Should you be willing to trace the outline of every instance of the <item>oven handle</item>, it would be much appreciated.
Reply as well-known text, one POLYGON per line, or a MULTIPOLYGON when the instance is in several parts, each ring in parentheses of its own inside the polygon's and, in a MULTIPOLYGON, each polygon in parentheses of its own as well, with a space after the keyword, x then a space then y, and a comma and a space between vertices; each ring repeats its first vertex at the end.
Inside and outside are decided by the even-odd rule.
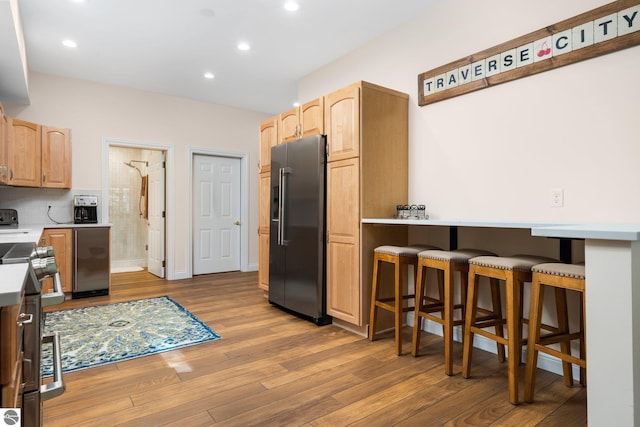
POLYGON ((42 340, 43 343, 53 342, 53 349, 52 353, 53 357, 53 372, 54 382, 42 385, 40 388, 40 393, 42 401, 48 400, 59 396, 64 393, 65 389, 62 372, 62 357, 60 345, 60 341, 58 333, 43 335, 42 340))
POLYGON ((44 292, 41 296, 42 306, 45 307, 61 304, 65 301, 65 295, 63 291, 59 272, 57 272, 52 276, 53 282, 54 291, 50 293, 44 294, 44 292))

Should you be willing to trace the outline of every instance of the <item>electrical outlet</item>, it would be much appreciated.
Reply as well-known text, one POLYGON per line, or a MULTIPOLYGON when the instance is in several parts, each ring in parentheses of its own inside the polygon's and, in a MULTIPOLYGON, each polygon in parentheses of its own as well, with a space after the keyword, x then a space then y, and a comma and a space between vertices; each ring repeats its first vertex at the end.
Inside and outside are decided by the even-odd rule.
POLYGON ((563 190, 562 188, 554 188, 556 189, 551 189, 551 207, 563 207, 564 203, 564 199, 563 190))

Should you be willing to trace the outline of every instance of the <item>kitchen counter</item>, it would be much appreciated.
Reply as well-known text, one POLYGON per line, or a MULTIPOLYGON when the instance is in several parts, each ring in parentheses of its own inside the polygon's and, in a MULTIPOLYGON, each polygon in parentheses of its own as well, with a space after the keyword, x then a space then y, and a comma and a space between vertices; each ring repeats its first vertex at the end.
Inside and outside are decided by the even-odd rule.
POLYGON ((591 425, 640 425, 640 224, 620 224, 527 222, 451 220, 407 220, 376 218, 362 219, 363 226, 398 226, 403 225, 463 227, 514 228, 531 229, 531 236, 542 236, 563 239, 585 239, 585 270, 586 278, 585 301, 588 391, 587 416, 591 425))
POLYGON ((0 307, 15 305, 20 303, 23 296, 25 280, 27 276, 27 272, 28 264, 24 263, 19 264, 14 264, 0 265, 0 277, 2 278, 0 281, 0 307))

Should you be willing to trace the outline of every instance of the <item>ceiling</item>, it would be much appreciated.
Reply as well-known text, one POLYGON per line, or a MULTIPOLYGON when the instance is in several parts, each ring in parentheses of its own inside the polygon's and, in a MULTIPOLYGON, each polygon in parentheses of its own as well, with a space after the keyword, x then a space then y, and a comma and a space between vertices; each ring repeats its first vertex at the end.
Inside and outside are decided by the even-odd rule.
POLYGON ((285 0, 84 0, 0 0, 0 99, 28 104, 28 92, 16 29, 21 24, 8 4, 17 2, 21 17, 28 70, 160 93, 274 114, 289 109, 296 100, 298 79, 427 11, 437 0, 297 0, 300 10, 291 12, 284 9, 285 0), (67 48, 60 42, 68 37, 77 43, 77 48, 67 48), (237 44, 242 41, 250 43, 250 51, 238 51, 237 44), (204 72, 212 72, 216 78, 204 79, 204 72))

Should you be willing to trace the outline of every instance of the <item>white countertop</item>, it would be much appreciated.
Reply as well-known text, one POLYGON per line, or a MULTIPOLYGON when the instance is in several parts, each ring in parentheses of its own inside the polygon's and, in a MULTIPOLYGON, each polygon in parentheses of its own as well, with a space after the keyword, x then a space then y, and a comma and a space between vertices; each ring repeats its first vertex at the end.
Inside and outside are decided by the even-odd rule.
POLYGON ((108 223, 99 223, 95 224, 30 224, 22 225, 18 228, 14 229, 4 229, 0 230, 0 243, 18 243, 25 242, 38 243, 44 229, 59 228, 86 228, 107 227, 111 227, 112 224, 108 223))
POLYGON ((570 225, 561 222, 541 221, 500 221, 478 220, 448 219, 406 219, 384 218, 364 218, 360 221, 365 224, 405 225, 421 225, 473 227, 504 228, 514 228, 529 229, 535 227, 543 227, 561 225, 570 225))
POLYGON ((23 294, 28 265, 27 263, 19 263, 17 264, 12 264, 0 265, 0 307, 15 305, 20 303, 23 294))
POLYGON ((564 238, 585 239, 610 240, 635 241, 640 240, 640 224, 616 224, 606 223, 602 224, 592 223, 585 224, 561 225, 541 227, 532 227, 532 236, 540 236, 564 238))
POLYGON ((427 219, 423 220, 411 219, 376 218, 364 218, 360 221, 364 224, 397 225, 440 226, 472 227, 531 229, 531 235, 536 236, 575 239, 615 240, 636 241, 640 240, 640 224, 591 223, 539 221, 498 221, 476 220, 444 219, 427 219))

